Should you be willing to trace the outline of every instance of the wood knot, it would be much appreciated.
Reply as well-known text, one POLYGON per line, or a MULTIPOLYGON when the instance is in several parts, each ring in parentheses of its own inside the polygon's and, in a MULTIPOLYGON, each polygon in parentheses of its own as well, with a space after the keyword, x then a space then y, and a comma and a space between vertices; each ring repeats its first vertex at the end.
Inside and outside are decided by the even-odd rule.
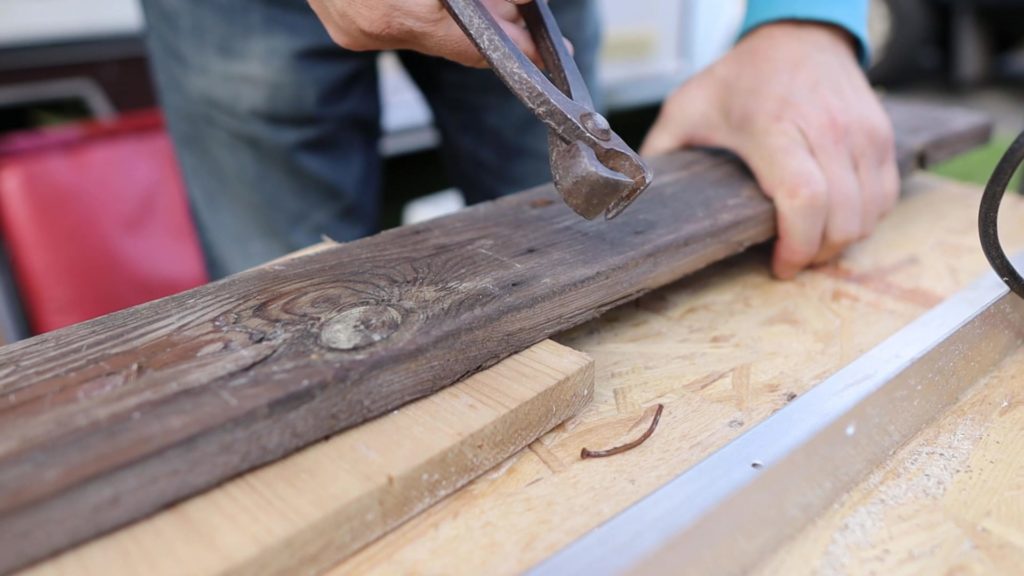
POLYGON ((363 348, 381 341, 387 338, 397 331, 401 323, 401 314, 396 310, 388 306, 380 305, 360 307, 346 310, 326 322, 320 333, 320 341, 323 346, 338 350, 353 350, 363 348))

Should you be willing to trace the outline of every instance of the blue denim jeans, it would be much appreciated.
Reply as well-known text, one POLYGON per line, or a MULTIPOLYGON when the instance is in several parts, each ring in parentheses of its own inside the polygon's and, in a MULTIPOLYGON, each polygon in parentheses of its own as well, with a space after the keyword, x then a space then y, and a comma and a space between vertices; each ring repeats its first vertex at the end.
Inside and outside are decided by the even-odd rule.
MULTIPOLYGON (((148 47, 161 100, 176 147, 211 275, 216 278, 243 270, 321 240, 322 234, 343 242, 377 232, 382 161, 378 153, 380 117, 376 54, 350 52, 335 46, 304 0, 143 0, 148 26, 148 47)), ((422 54, 400 53, 401 61, 427 98, 442 136, 442 152, 450 178, 473 204, 549 181, 546 130, 489 70, 474 70, 422 54)), ((592 85, 601 31, 596 8, 590 0, 554 0, 550 5, 565 33, 575 46, 578 65, 592 85)))

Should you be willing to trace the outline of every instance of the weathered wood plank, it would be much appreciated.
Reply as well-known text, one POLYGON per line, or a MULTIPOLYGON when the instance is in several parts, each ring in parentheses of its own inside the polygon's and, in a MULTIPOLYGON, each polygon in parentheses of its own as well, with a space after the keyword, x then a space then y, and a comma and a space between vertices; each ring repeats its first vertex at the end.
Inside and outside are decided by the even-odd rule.
MULTIPOLYGON (((0 349, 0 430, 0 476, 0 570, 15 567, 145 515, 186 496, 439 389, 610 308, 774 236, 774 212, 743 167, 729 154, 687 151, 655 160, 656 183, 622 216, 610 222, 581 220, 559 202, 550 186, 468 209, 450 217, 399 229, 304 257, 264 267, 194 290, 0 349)), ((900 104, 892 109, 902 167, 971 147, 987 138, 990 127, 986 118, 967 110, 900 104)))

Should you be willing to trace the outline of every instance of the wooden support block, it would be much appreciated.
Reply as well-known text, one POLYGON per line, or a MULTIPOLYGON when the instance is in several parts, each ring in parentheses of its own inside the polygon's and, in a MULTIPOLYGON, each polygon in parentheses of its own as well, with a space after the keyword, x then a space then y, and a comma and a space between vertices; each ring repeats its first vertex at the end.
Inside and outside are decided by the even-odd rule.
POLYGON ((79 576, 218 574, 260 575, 314 573, 325 569, 486 471, 580 410, 589 401, 593 386, 593 361, 586 355, 546 340, 454 386, 241 477, 136 524, 26 570, 27 575, 65 574, 79 576))

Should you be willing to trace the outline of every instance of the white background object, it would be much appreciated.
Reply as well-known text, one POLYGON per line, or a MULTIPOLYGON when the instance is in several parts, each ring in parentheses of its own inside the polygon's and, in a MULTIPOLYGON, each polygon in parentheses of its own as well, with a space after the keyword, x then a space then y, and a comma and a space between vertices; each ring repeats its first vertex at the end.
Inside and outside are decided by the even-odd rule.
POLYGON ((66 41, 85 40, 140 33, 145 25, 139 0, 0 0, 0 48, 16 47, 66 41))
MULTIPOLYGON (((591 88, 603 94, 605 103, 611 111, 657 103, 686 78, 710 63, 728 49, 736 36, 745 4, 743 0, 598 0, 603 16, 605 42, 600 62, 600 86, 591 88)), ((0 0, 0 48, 92 39, 141 33, 144 27, 144 19, 138 0, 0 0)), ((381 90, 384 100, 382 124, 390 139, 383 144, 385 153, 396 153, 431 146, 438 140, 432 130, 429 108, 394 56, 386 54, 381 57, 381 90)))
POLYGON ((447 189, 408 201, 403 208, 402 219, 402 224, 405 225, 418 223, 454 213, 466 206, 462 193, 455 189, 447 189))

